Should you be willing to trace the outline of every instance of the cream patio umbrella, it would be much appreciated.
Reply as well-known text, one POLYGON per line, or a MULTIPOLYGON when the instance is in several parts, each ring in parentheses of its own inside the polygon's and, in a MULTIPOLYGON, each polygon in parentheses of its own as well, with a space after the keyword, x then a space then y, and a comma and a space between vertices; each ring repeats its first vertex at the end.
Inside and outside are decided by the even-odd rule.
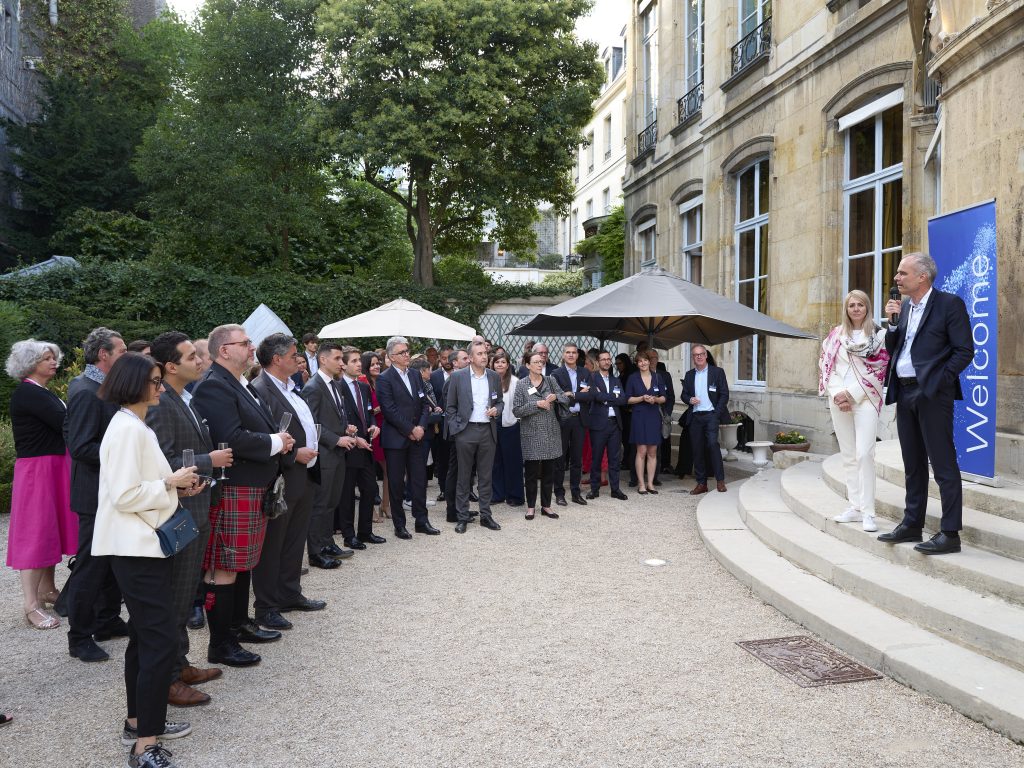
POLYGON ((399 298, 372 310, 324 326, 318 334, 320 338, 388 337, 398 335, 441 340, 470 341, 476 334, 475 329, 425 309, 415 303, 399 298))

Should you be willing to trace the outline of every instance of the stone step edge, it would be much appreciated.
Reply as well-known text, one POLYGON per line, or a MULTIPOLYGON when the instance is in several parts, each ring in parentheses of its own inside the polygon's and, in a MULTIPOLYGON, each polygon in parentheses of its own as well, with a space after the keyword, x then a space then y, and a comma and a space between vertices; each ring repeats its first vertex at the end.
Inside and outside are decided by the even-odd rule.
MULTIPOLYGON (((1008 484, 1002 488, 995 488, 964 480, 963 489, 964 505, 999 516, 1019 520, 1024 499, 1024 486, 1018 478, 1003 478, 1008 484)), ((876 475, 896 485, 903 487, 905 474, 898 440, 880 441, 876 446, 876 475)), ((934 480, 929 479, 929 494, 938 499, 939 492, 934 480)))
POLYGON ((781 485, 769 481, 753 485, 747 483, 738 493, 738 511, 748 528, 768 547, 792 563, 837 588, 897 617, 922 627, 948 640, 1024 671, 1021 649, 1024 645, 1024 608, 998 599, 982 596, 962 586, 940 583, 928 576, 893 563, 838 540, 810 524, 788 509, 780 510, 765 502, 770 494, 781 494, 781 485))
POLYGON ((768 548, 744 525, 737 508, 738 493, 732 487, 729 492, 703 498, 697 509, 698 532, 711 553, 731 573, 761 599, 854 658, 905 685, 947 704, 962 714, 1018 742, 1024 744, 1024 673, 954 644, 868 604, 796 567, 768 548))
MULTIPOLYGON (((962 538, 977 546, 1007 557, 1024 561, 1024 510, 1021 514, 1021 521, 964 506, 963 511, 963 525, 962 538)), ((876 477, 876 515, 897 522, 903 519, 905 489, 880 477, 876 477)), ((828 486, 841 498, 846 497, 845 472, 841 455, 837 454, 827 458, 822 464, 822 476, 828 486)), ((941 518, 941 504, 937 498, 929 496, 926 515, 926 527, 938 531, 941 518)))
POLYGON ((831 518, 845 508, 847 502, 832 490, 821 476, 820 466, 801 465, 786 471, 781 480, 782 504, 814 527, 837 539, 873 555, 932 577, 1006 600, 1015 605, 1024 605, 1024 562, 1003 556, 968 544, 964 545, 961 553, 947 556, 928 556, 915 552, 910 544, 889 545, 877 540, 878 535, 896 526, 890 521, 879 519, 879 531, 875 533, 864 532, 858 523, 844 524, 836 523, 831 518), (817 500, 813 506, 805 500, 810 496, 817 500))

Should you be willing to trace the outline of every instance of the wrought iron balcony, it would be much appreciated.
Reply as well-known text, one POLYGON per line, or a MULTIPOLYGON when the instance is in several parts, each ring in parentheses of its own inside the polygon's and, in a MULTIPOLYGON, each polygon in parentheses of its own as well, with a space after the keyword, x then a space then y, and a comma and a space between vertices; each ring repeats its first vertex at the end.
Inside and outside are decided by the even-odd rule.
POLYGON ((732 47, 732 74, 735 75, 760 58, 767 55, 771 46, 771 17, 767 17, 761 24, 732 47))
POLYGON ((655 120, 642 131, 638 135, 637 156, 638 158, 653 150, 657 141, 657 120, 655 120))
POLYGON ((938 98, 941 92, 941 84, 937 81, 927 76, 924 76, 923 97, 923 105, 925 109, 933 111, 937 108, 938 102, 938 98))
POLYGON ((678 123, 682 125, 700 113, 704 98, 704 83, 702 82, 693 88, 677 101, 677 107, 678 123))

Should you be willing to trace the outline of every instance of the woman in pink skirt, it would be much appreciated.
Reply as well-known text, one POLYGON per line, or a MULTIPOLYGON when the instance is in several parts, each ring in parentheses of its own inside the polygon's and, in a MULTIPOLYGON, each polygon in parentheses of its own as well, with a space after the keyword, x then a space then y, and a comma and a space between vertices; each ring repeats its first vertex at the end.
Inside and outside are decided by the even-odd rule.
POLYGON ((7 374, 21 382, 12 393, 10 412, 16 453, 6 565, 20 571, 24 611, 28 624, 37 629, 53 629, 60 625, 59 619, 45 610, 44 605, 55 603, 58 594, 54 580, 54 566, 66 555, 78 551, 78 520, 69 507, 70 459, 63 439, 64 403, 46 387, 57 371, 62 355, 56 344, 28 339, 14 344, 6 364, 7 374))

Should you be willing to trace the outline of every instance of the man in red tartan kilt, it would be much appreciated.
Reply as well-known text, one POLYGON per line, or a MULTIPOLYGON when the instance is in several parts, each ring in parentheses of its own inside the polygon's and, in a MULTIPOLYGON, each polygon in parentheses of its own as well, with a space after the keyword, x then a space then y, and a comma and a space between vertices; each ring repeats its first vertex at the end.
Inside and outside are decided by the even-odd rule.
POLYGON ((287 431, 279 432, 268 410, 242 376, 253 362, 254 346, 241 325, 222 325, 214 329, 209 337, 210 368, 193 392, 193 406, 207 421, 212 441, 217 444, 227 443, 233 452, 234 462, 226 479, 220 481, 222 490, 220 502, 210 510, 211 533, 204 558, 205 579, 208 586, 207 613, 210 630, 209 661, 234 666, 249 666, 259 663, 261 657, 244 649, 238 641, 264 642, 280 639, 280 633, 261 630, 248 615, 250 571, 259 560, 268 523, 262 512, 262 497, 279 473, 281 454, 292 450, 295 441, 287 431))

